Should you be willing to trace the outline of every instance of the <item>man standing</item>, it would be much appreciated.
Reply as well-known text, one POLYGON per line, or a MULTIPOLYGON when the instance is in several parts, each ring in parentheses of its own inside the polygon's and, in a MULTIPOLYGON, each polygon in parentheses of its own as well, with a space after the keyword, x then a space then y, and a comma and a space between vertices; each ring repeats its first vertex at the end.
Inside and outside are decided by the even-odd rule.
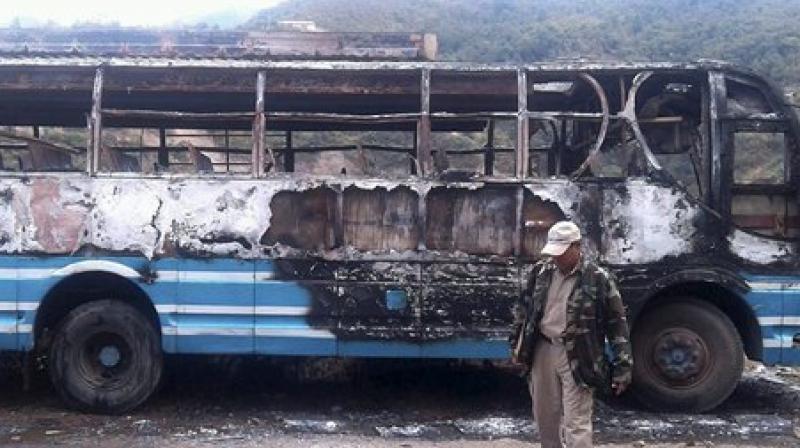
POLYGON ((628 328, 621 298, 611 274, 591 261, 581 258, 580 229, 573 222, 563 221, 554 224, 548 232, 547 243, 541 253, 549 257, 536 263, 530 277, 522 302, 515 310, 515 323, 512 338, 514 360, 530 368, 529 385, 533 403, 533 414, 538 425, 542 448, 561 447, 580 448, 592 446, 592 426, 593 392, 621 394, 630 383, 632 362, 628 328), (607 359, 605 347, 606 339, 610 344, 613 355, 611 361, 607 359))

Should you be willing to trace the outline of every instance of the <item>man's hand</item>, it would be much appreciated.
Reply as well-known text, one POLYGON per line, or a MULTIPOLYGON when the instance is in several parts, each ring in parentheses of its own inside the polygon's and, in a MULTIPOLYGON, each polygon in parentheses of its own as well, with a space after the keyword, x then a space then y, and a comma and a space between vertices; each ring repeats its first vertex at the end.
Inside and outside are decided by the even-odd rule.
POLYGON ((617 382, 613 382, 612 385, 612 389, 615 396, 619 396, 627 389, 628 385, 627 383, 617 382))

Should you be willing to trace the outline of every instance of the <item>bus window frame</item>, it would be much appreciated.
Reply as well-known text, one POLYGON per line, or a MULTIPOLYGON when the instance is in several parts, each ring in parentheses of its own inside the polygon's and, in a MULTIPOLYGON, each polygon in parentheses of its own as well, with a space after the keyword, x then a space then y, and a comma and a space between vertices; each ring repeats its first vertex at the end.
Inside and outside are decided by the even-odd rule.
MULTIPOLYGON (((432 71, 457 69, 429 67, 430 66, 397 69, 418 73, 420 81, 420 110, 416 113, 383 114, 358 116, 354 115, 326 113, 305 113, 301 112, 279 113, 268 111, 269 97, 267 93, 268 81, 271 71, 280 69, 264 63, 256 72, 254 106, 251 112, 230 114, 242 119, 252 117, 253 145, 252 172, 249 176, 242 174, 226 174, 222 175, 172 174, 167 176, 184 177, 265 178, 284 171, 276 162, 275 155, 264 141, 266 126, 270 119, 327 120, 346 122, 372 122, 399 121, 416 123, 416 160, 421 168, 416 174, 412 173, 409 178, 436 179, 442 174, 435 169, 434 156, 430 148, 431 120, 443 120, 459 118, 460 114, 450 114, 430 112, 430 79, 432 71), (271 163, 267 170, 265 162, 271 163)), ((463 114, 470 119, 517 119, 517 141, 514 149, 516 163, 514 176, 490 174, 485 171, 474 177, 475 181, 491 180, 516 181, 521 182, 534 177, 529 171, 530 157, 529 138, 527 130, 530 126, 530 119, 549 119, 552 114, 529 111, 529 102, 534 100, 529 84, 539 72, 534 67, 520 67, 516 69, 518 106, 516 112, 489 112, 482 114, 463 114)), ((635 96, 638 89, 653 72, 646 70, 636 72, 623 109, 617 114, 606 113, 596 114, 605 122, 621 119, 626 121, 636 136, 642 148, 648 171, 657 171, 661 168, 641 134, 635 114, 635 96)), ((102 94, 105 74, 103 64, 96 69, 92 96, 92 104, 89 122, 90 142, 87 170, 90 175, 99 175, 100 134, 103 126, 102 94)), ((593 79, 590 71, 564 71, 566 76, 586 77, 593 79)), ((719 201, 720 188, 702 188, 714 201, 719 201)), ((568 176, 550 172, 550 176, 566 176, 575 180, 582 177, 580 170, 568 176)), ((720 169, 715 167, 719 154, 712 155, 711 171, 720 174, 720 169)), ((579 116, 578 112, 562 112, 564 117, 579 116)), ((302 70, 324 70, 329 68, 310 66, 302 70)), ((511 71, 512 67, 498 67, 494 71, 511 71)), ((592 152, 603 143, 599 137, 592 152)), ((769 101, 774 101, 773 95, 766 91, 769 101)), ((717 114, 725 104, 717 104, 717 114)), ((137 176, 150 177, 142 173, 133 173, 137 176)), ((105 175, 120 175, 120 173, 101 173, 105 175)), ((712 92, 711 100, 720 92, 712 92)), ((223 68, 209 68, 209 70, 223 70, 223 68)), ((384 66, 374 70, 387 70, 384 66)), ((710 139, 713 148, 714 134, 710 139)))
POLYGON ((729 231, 741 231, 760 238, 777 241, 792 242, 799 241, 800 237, 786 237, 767 235, 739 227, 733 223, 732 207, 734 194, 793 194, 794 200, 800 200, 800 157, 799 150, 800 126, 796 117, 779 98, 777 89, 765 79, 719 71, 709 71, 709 80, 711 103, 712 165, 712 184, 718 189, 715 205, 727 224, 729 231), (742 131, 764 133, 783 133, 785 138, 784 173, 784 184, 736 184, 734 179, 735 159, 734 134, 742 131), (734 81, 757 89, 764 97, 772 109, 770 113, 757 113, 746 116, 729 114, 727 108, 728 94, 727 81, 734 81))

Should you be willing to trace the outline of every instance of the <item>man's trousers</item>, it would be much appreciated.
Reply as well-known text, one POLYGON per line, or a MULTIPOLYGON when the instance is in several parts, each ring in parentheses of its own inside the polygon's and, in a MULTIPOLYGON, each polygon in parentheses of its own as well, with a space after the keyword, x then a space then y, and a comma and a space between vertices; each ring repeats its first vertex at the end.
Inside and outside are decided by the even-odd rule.
POLYGON ((592 424, 593 396, 591 390, 578 385, 575 381, 570 368, 565 347, 560 344, 550 342, 540 338, 535 347, 532 368, 529 379, 529 384, 533 405, 534 418, 538 425, 542 448, 588 448, 592 446, 592 424))

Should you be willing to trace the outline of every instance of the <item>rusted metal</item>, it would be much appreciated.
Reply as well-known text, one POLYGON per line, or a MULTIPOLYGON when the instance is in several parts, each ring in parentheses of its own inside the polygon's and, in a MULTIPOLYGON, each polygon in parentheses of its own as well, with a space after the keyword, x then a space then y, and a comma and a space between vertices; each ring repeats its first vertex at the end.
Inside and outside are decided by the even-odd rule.
POLYGON ((90 158, 87 159, 87 169, 90 174, 95 173, 99 168, 100 164, 102 125, 102 96, 104 68, 99 66, 96 70, 92 92, 92 105, 90 118, 91 136, 91 143, 90 158))
POLYGON ((517 85, 518 89, 517 96, 517 135, 516 139, 517 145, 515 172, 517 177, 522 178, 527 177, 528 173, 529 153, 529 138, 530 140, 529 130, 527 72, 523 69, 517 70, 517 85))
POLYGON ((711 146, 711 174, 712 184, 710 189, 712 201, 711 204, 715 205, 715 208, 727 207, 726 202, 722 197, 723 185, 727 180, 722 174, 723 166, 723 152, 724 134, 723 125, 719 119, 726 114, 726 87, 724 75, 722 73, 713 71, 708 73, 708 82, 712 92, 709 99, 709 110, 711 122, 710 140, 711 146))
POLYGON ((253 151, 252 155, 253 173, 255 177, 262 177, 266 168, 264 163, 270 163, 270 168, 276 168, 274 158, 271 153, 268 160, 265 147, 265 132, 266 128, 265 105, 266 73, 260 70, 257 75, 256 90, 255 115, 253 121, 253 151))
POLYGON ((255 118, 257 113, 249 112, 228 112, 206 113, 199 113, 172 111, 125 109, 101 109, 102 115, 108 118, 118 118, 122 117, 146 119, 157 120, 176 120, 198 122, 226 120, 248 122, 255 118))
POLYGON ((572 175, 572 178, 578 178, 589 168, 590 164, 594 161, 601 149, 607 133, 610 120, 610 110, 607 97, 602 87, 593 76, 581 72, 578 76, 592 87, 600 103, 601 111, 601 122, 600 129, 598 133, 593 147, 585 161, 581 165, 572 175))
POLYGON ((494 175, 493 174, 495 159, 495 153, 496 149, 494 145, 495 131, 495 120, 489 120, 487 124, 487 128, 486 132, 487 136, 487 141, 486 145, 483 149, 484 153, 484 174, 488 176, 494 175))
POLYGON ((653 73, 648 71, 637 74, 634 78, 629 92, 627 101, 623 109, 619 115, 626 119, 628 126, 633 130, 644 156, 646 157, 649 167, 654 170, 661 171, 662 169, 660 164, 649 147, 647 141, 642 132, 637 119, 636 112, 636 101, 638 92, 640 88, 653 73))
POLYGON ((421 73, 420 88, 420 114, 417 120, 416 140, 417 158, 420 162, 422 173, 430 173, 434 171, 434 164, 431 139, 430 97, 431 77, 431 73, 429 69, 424 68, 419 72, 421 73))
POLYGON ((158 160, 158 164, 161 169, 168 168, 169 166, 169 154, 166 143, 166 131, 163 127, 159 129, 159 137, 158 160))

